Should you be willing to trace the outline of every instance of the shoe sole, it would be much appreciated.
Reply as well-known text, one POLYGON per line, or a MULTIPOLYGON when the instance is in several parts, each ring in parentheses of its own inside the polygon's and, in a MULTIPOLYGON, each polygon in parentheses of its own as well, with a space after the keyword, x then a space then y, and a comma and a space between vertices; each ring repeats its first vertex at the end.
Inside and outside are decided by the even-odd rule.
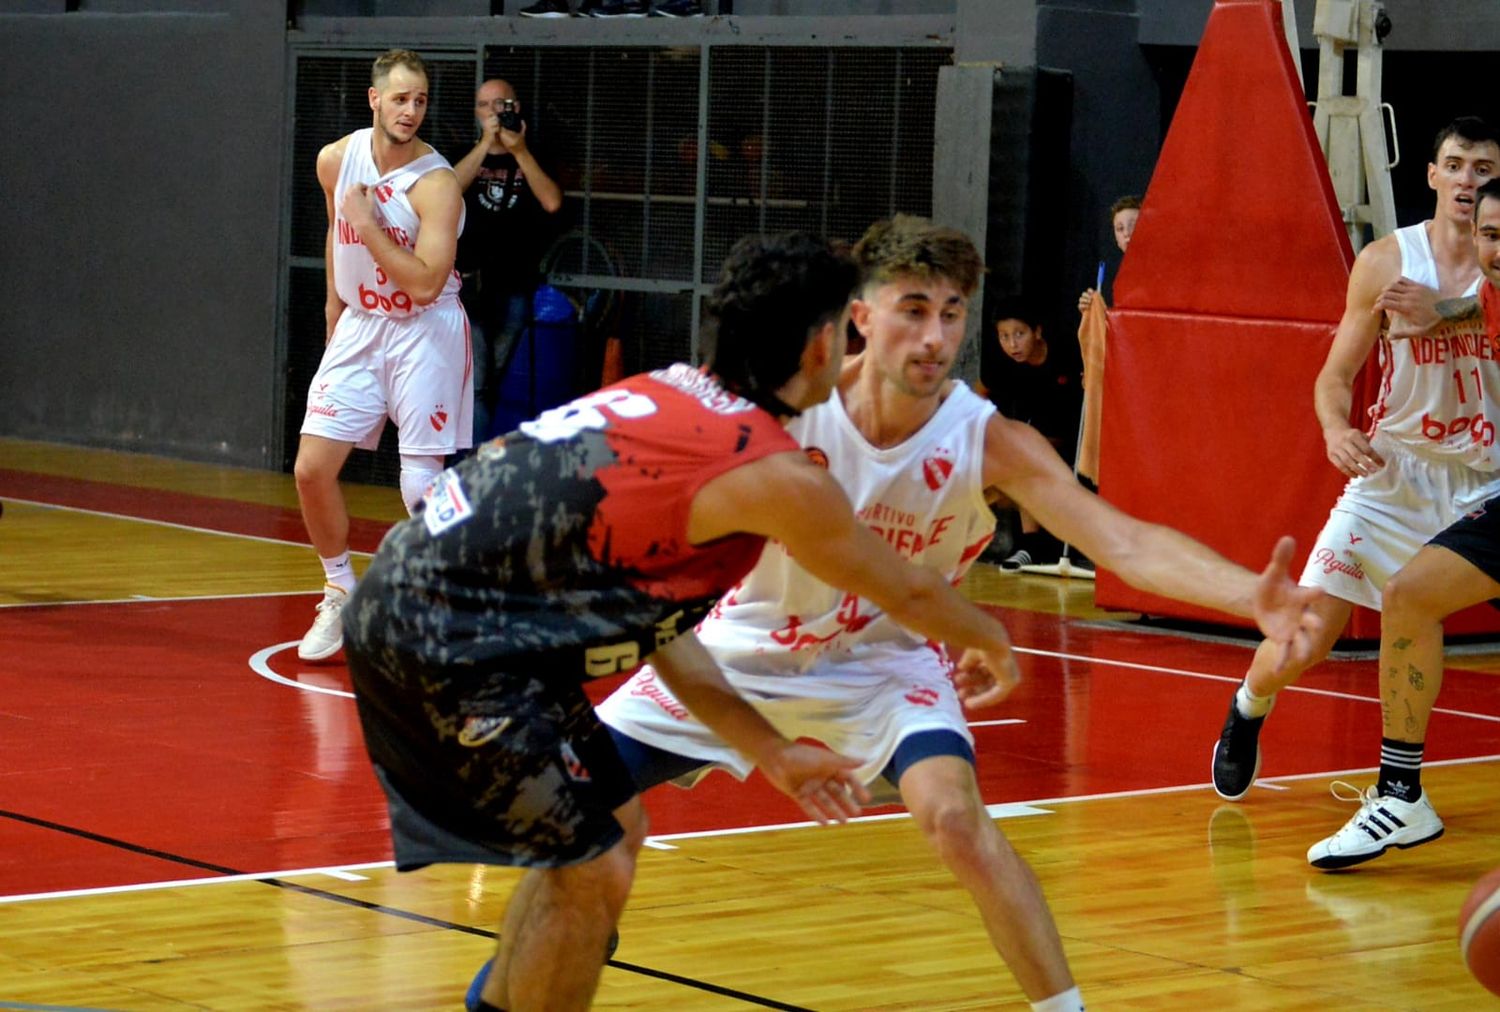
POLYGON ((326 659, 332 656, 341 650, 343 645, 342 636, 331 647, 321 652, 311 653, 304 652, 303 648, 299 645, 297 653, 299 659, 305 661, 317 661, 326 659))
POLYGON ((569 13, 529 13, 522 11, 519 16, 528 18, 541 19, 556 19, 571 18, 573 15, 569 13))
POLYGON ((1309 859, 1309 863, 1315 868, 1326 871, 1339 870, 1365 863, 1381 856, 1390 849, 1409 849, 1433 841, 1444 835, 1445 827, 1441 827, 1431 835, 1415 841, 1404 843, 1389 844, 1376 851, 1366 854, 1324 858, 1316 860, 1309 859))
POLYGON ((1237 794, 1229 794, 1220 789, 1217 780, 1213 778, 1212 773, 1213 768, 1216 764, 1217 754, 1220 742, 1215 742, 1211 755, 1211 779, 1213 788, 1216 794, 1221 798, 1228 801, 1238 801, 1244 798, 1252 788, 1261 768, 1262 756, 1260 748, 1257 743, 1257 753, 1255 763, 1249 783, 1244 790, 1237 794))

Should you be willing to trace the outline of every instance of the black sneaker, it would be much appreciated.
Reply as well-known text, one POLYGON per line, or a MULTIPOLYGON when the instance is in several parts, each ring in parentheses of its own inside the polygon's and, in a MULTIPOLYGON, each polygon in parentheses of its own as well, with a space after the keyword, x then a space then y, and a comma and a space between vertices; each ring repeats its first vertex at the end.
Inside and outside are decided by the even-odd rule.
POLYGON ((1228 713, 1219 739, 1214 748, 1212 762, 1212 777, 1214 790, 1222 798, 1233 801, 1242 799, 1252 786, 1260 768, 1261 756, 1258 739, 1265 717, 1247 718, 1239 715, 1235 700, 1232 696, 1228 713))
POLYGON ((566 18, 572 16, 566 0, 540 0, 526 7, 521 8, 517 13, 521 16, 535 18, 566 18))
POLYGON ((651 16, 676 18, 689 17, 700 17, 704 15, 700 0, 656 0, 651 11, 651 16))
POLYGON ((1002 570, 1013 572, 1018 571, 1023 567, 1032 563, 1032 556, 1026 549, 1019 549, 999 563, 1002 570))
POLYGON ((649 0, 585 0, 578 12, 579 16, 602 18, 624 17, 629 18, 641 18, 649 15, 649 0))

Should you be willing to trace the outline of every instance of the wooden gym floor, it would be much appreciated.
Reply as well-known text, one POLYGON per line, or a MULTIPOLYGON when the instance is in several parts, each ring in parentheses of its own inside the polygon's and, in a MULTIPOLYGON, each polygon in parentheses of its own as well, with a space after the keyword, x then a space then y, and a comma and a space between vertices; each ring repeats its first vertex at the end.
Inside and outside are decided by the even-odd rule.
MULTIPOLYGON (((368 770, 342 665, 301 665, 292 648, 311 617, 322 577, 305 541, 289 476, 0 439, 0 1009, 456 1009, 472 972, 488 957, 513 872, 454 867, 398 876, 389 866, 382 802, 368 770)), ((1248 647, 1138 631, 1094 610, 1089 582, 1008 575, 981 564, 966 588, 1004 618, 1021 650, 1026 683, 1007 703, 974 717, 983 790, 995 816, 1040 876, 1091 1009, 1473 1009, 1488 997, 1462 969, 1456 942, 1456 913, 1473 880, 1500 861, 1500 668, 1494 655, 1453 657, 1430 737, 1425 781, 1448 828, 1445 838, 1338 875, 1309 869, 1303 853, 1354 811, 1328 794, 1331 778, 1370 783, 1380 736, 1373 661, 1326 661, 1283 697, 1265 733, 1264 779, 1243 804, 1222 804, 1208 785, 1208 758, 1248 647)), ((1025 1006, 1017 987, 991 951, 974 910, 898 808, 882 808, 850 827, 813 828, 765 784, 714 776, 698 791, 648 794, 654 829, 596 1006, 617 1009, 969 1009, 1025 1006)), ((401 510, 396 491, 351 489, 355 547, 368 553, 401 510)))

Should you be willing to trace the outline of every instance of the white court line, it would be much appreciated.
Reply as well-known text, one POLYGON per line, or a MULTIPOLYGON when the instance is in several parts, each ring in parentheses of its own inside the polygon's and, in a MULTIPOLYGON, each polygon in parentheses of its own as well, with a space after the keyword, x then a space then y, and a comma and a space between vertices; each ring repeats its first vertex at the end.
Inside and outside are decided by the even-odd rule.
POLYGON ((336 866, 220 876, 160 882, 155 882, 6 896, 0 895, 0 904, 52 899, 97 896, 219 884, 318 875, 333 877, 346 881, 363 881, 368 877, 353 874, 354 870, 382 869, 395 867, 392 861, 382 861, 336 866))
MULTIPOLYGON (((135 522, 191 532, 216 535, 271 544, 303 548, 312 548, 309 541, 291 541, 211 528, 200 527, 127 514, 54 504, 37 501, 3 497, 5 501, 18 503, 45 509, 59 510, 101 517, 135 522)), ((371 553, 351 551, 351 555, 370 557, 371 553)), ((265 505, 252 502, 245 505, 265 505)), ((234 500, 223 500, 230 503, 234 500)))
MULTIPOLYGON (((1014 652, 1061 659, 1078 661, 1181 676, 1191 678, 1237 684, 1243 681, 1243 677, 1226 676, 1166 667, 1029 648, 1012 646, 1014 652)), ((1310 694, 1361 702, 1378 703, 1378 698, 1362 696, 1350 693, 1292 685, 1279 691, 1310 694)), ((1500 723, 1500 715, 1485 714, 1440 707, 1434 707, 1432 712, 1470 718, 1483 721, 1500 723)))
MULTIPOLYGON (((810 828, 822 828, 820 823, 808 821, 790 823, 648 836, 644 846, 660 850, 672 850, 679 849, 664 841, 698 839, 810 828)), ((986 806, 987 812, 995 819, 1012 818, 1051 813, 1026 803, 1001 803, 986 806)), ((867 816, 857 816, 847 820, 849 825, 908 819, 912 817, 908 811, 867 816)))

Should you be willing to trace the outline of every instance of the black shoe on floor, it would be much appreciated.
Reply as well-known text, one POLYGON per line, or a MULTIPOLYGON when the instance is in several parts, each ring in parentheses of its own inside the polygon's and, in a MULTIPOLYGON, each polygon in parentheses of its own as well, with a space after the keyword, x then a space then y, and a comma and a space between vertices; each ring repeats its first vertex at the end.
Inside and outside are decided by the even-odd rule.
POLYGON ((639 18, 649 16, 649 0, 586 0, 578 11, 578 15, 598 18, 639 18))
POLYGON ((535 18, 566 18, 572 16, 566 0, 538 0, 538 1, 520 9, 517 13, 521 16, 535 18))
POLYGON ((1258 739, 1265 717, 1247 718, 1239 715, 1235 698, 1232 696, 1228 714, 1213 752, 1212 765, 1212 780, 1215 791, 1222 798, 1233 801, 1242 799, 1251 788, 1260 768, 1261 756, 1258 739))
POLYGON ((689 17, 702 17, 704 13, 700 0, 656 0, 651 11, 651 16, 676 18, 689 17))

